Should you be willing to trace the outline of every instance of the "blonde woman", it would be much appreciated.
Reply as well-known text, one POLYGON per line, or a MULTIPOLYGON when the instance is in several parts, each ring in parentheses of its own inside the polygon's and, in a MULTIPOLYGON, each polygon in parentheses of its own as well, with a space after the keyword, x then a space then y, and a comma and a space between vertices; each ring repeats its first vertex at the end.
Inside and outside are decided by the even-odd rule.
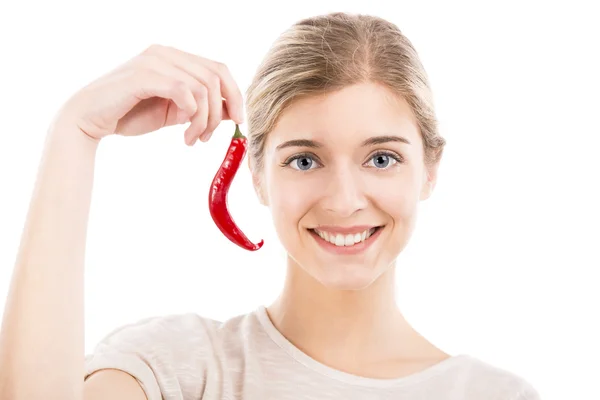
POLYGON ((159 316, 116 328, 84 360, 83 261, 96 151, 102 139, 110 134, 141 135, 167 126, 191 122, 184 135, 186 145, 208 140, 222 119, 244 123, 243 96, 225 65, 173 48, 156 45, 74 94, 59 111, 49 131, 7 304, 0 345, 0 399, 172 400, 221 399, 437 399, 441 400, 538 399, 537 391, 523 378, 464 354, 450 355, 433 345, 408 324, 395 302, 394 281, 395 260, 408 243, 416 224, 418 204, 432 195, 445 142, 439 134, 427 75, 412 44, 393 23, 374 16, 335 13, 301 20, 284 32, 267 54, 246 94, 248 159, 258 200, 270 209, 277 234, 288 254, 286 279, 281 294, 272 305, 220 322, 192 314, 159 316))

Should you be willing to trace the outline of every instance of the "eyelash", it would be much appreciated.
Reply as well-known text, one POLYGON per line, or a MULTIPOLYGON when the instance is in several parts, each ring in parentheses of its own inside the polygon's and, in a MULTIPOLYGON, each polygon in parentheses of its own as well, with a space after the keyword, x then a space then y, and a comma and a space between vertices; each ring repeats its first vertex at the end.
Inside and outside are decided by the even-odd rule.
MULTIPOLYGON (((400 155, 393 152, 387 151, 379 151, 375 153, 368 159, 371 160, 378 156, 387 156, 396 161, 398 165, 399 164, 403 164, 404 160, 400 155)), ((386 170, 389 168, 384 168, 381 170, 386 170)))
MULTIPOLYGON (((283 163, 279 164, 283 167, 288 166, 292 162, 298 159, 305 158, 310 158, 317 162, 317 163, 321 164, 315 154, 309 153, 303 152, 305 153, 299 153, 292 156, 287 159, 283 163)), ((387 151, 378 151, 369 157, 369 161, 378 156, 387 156, 394 160, 399 164, 403 164, 404 160, 401 156, 393 152, 387 151)), ((390 168, 383 168, 380 170, 386 170, 390 168)))

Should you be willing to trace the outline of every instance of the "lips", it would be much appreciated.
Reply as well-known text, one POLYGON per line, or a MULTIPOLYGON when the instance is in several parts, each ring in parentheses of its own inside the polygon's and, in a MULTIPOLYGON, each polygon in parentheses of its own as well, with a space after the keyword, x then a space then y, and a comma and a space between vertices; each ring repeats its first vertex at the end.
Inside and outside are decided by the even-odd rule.
POLYGON ((356 256, 363 254, 376 244, 377 240, 384 230, 385 226, 369 227, 369 236, 365 235, 365 240, 362 239, 362 232, 358 242, 354 241, 356 233, 352 234, 353 233, 344 234, 344 243, 342 244, 340 239, 338 239, 338 233, 335 233, 335 237, 332 237, 333 232, 329 232, 327 236, 322 232, 323 237, 314 229, 308 229, 311 236, 319 247, 328 253, 341 257, 356 256), (335 240, 335 243, 331 243, 331 240, 335 240), (329 241, 324 239, 328 236, 329 241), (346 237, 349 241, 346 243, 346 237))
POLYGON ((383 226, 376 226, 367 228, 361 231, 357 231, 356 229, 345 229, 346 232, 340 232, 341 229, 330 230, 324 229, 308 229, 323 240, 339 247, 350 247, 362 243, 378 231, 383 226))

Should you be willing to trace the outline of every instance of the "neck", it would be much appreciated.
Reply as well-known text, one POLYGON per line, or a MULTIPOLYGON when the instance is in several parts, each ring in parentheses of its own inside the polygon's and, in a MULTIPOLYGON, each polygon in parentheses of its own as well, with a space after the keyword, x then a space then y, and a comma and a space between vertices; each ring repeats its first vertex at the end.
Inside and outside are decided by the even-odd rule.
POLYGON ((290 260, 288 266, 284 289, 279 297, 268 309, 269 315, 277 329, 291 342, 301 350, 317 360, 331 365, 338 364, 346 366, 352 364, 377 363, 407 351, 408 344, 415 339, 415 331, 408 325, 397 306, 395 299, 395 267, 391 267, 374 282, 363 290, 343 290, 327 288, 290 260))

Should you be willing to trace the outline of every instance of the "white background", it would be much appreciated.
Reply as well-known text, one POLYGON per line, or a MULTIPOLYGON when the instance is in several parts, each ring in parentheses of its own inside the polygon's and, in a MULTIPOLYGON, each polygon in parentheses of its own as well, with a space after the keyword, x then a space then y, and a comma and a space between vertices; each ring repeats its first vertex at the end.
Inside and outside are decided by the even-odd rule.
MULTIPOLYGON (((600 398, 597 380, 600 370, 598 291, 600 204, 597 154, 600 150, 598 53, 600 30, 593 2, 525 2, 521 3, 393 1, 347 1, 311 2, 279 3, 94 1, 5 2, 0 11, 0 116, 0 303, 2 309, 33 187, 46 129, 58 108, 74 91, 155 43, 174 46, 227 64, 244 93, 268 47, 284 29, 302 17, 333 11, 372 13, 395 22, 415 45, 429 74, 434 93, 441 131, 448 142, 434 197, 422 204, 417 230, 398 262, 398 299, 408 319, 424 336, 449 353, 468 353, 527 378, 546 399, 600 398)), ((271 302, 278 295, 284 276, 284 251, 277 242, 268 211, 257 203, 245 165, 234 180, 229 198, 231 213, 252 240, 265 239, 264 249, 250 254, 227 241, 212 223, 207 206, 208 187, 224 155, 235 125, 225 120, 208 143, 189 148, 183 143, 184 124, 135 138, 110 137, 101 143, 98 153, 86 262, 86 352, 112 328, 147 316, 191 311, 222 320, 271 302)))

